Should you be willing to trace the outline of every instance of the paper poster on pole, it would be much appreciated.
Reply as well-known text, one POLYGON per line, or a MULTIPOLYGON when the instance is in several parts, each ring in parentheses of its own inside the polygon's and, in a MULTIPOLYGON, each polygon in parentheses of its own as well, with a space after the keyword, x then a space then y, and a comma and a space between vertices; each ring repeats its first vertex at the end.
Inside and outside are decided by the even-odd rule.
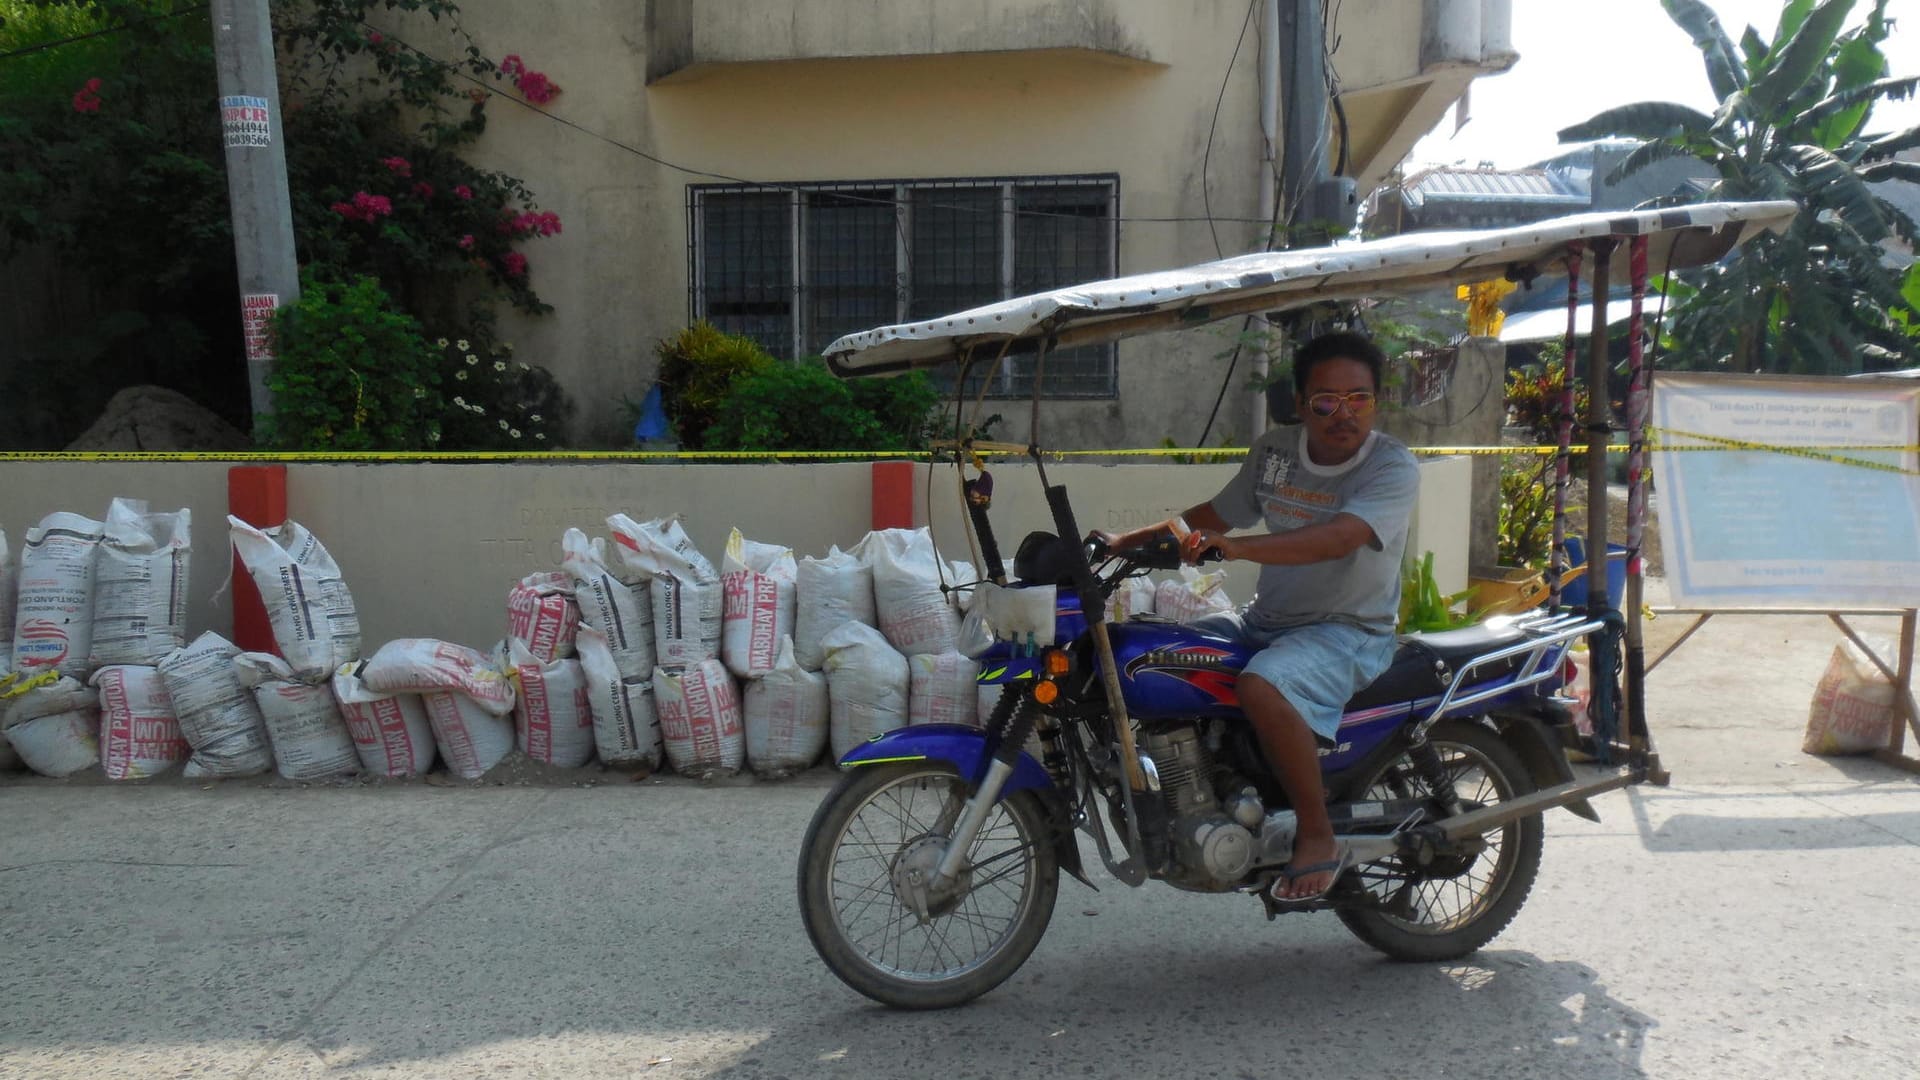
POLYGON ((1662 373, 1656 382, 1652 418, 1661 450, 1654 455, 1655 497, 1667 577, 1675 606, 1704 608, 1911 608, 1920 605, 1920 419, 1920 387, 1901 380, 1662 373))

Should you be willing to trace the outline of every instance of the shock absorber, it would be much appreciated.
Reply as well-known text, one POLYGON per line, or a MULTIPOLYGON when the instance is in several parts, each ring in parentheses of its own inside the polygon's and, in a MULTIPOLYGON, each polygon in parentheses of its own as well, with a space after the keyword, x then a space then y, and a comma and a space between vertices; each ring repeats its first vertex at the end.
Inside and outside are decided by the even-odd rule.
POLYGON ((1463 811, 1451 775, 1442 761, 1436 748, 1421 733, 1408 749, 1408 755, 1433 797, 1449 815, 1457 815, 1463 811))

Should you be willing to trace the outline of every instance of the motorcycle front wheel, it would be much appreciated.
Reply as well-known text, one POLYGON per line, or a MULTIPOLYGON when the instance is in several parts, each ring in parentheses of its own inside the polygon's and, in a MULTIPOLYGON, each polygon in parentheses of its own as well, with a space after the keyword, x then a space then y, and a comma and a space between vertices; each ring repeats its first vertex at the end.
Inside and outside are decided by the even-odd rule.
POLYGON ((1046 811, 1033 792, 1019 792, 1002 800, 987 816, 954 886, 928 903, 923 916, 910 901, 914 878, 928 879, 967 793, 959 773, 943 762, 925 761, 853 768, 844 775, 817 810, 803 843, 798 872, 800 911, 811 942, 830 969, 853 989, 888 1006, 912 1009, 949 1008, 987 993, 1011 976, 1033 952, 1048 925, 1057 895, 1058 867, 1046 811))
MULTIPOLYGON (((1490 942, 1516 915, 1534 884, 1542 856, 1544 829, 1542 815, 1534 814, 1489 831, 1461 851, 1445 854, 1426 867, 1397 856, 1356 868, 1355 876, 1373 895, 1375 905, 1339 910, 1341 920, 1358 938, 1392 958, 1411 961, 1444 961, 1465 956, 1490 942)), ((1427 734, 1465 809, 1471 810, 1532 793, 1536 786, 1515 752, 1492 730, 1468 721, 1449 720, 1436 724, 1427 734)), ((1384 766, 1362 786, 1364 800, 1399 800, 1432 796, 1428 785, 1408 755, 1402 755, 1384 766)))

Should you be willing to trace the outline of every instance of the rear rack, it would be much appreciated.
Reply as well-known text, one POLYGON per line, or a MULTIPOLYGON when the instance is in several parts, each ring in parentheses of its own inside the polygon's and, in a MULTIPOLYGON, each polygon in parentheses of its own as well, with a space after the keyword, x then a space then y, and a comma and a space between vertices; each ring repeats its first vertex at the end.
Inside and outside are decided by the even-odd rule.
POLYGON ((1602 629, 1605 623, 1572 613, 1555 615, 1544 612, 1517 620, 1513 626, 1527 635, 1527 639, 1476 657, 1459 668, 1439 701, 1420 725, 1419 732, 1423 735, 1427 728, 1453 711, 1508 694, 1515 690, 1539 684, 1554 676, 1554 667, 1544 662, 1550 650, 1581 636, 1602 629), (1477 669, 1523 654, 1526 659, 1511 679, 1502 679, 1492 686, 1477 689, 1463 695, 1461 689, 1477 669))

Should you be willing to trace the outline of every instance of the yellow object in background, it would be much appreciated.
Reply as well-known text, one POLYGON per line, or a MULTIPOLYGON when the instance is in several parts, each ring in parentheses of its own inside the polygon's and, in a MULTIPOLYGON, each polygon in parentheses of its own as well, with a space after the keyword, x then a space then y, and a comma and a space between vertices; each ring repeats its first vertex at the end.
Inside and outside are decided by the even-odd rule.
POLYGON ((1457 298, 1467 303, 1467 325, 1469 335, 1479 337, 1498 337, 1504 322, 1505 314, 1499 307, 1500 300, 1517 289, 1515 284, 1503 278, 1459 286, 1456 291, 1457 298))

